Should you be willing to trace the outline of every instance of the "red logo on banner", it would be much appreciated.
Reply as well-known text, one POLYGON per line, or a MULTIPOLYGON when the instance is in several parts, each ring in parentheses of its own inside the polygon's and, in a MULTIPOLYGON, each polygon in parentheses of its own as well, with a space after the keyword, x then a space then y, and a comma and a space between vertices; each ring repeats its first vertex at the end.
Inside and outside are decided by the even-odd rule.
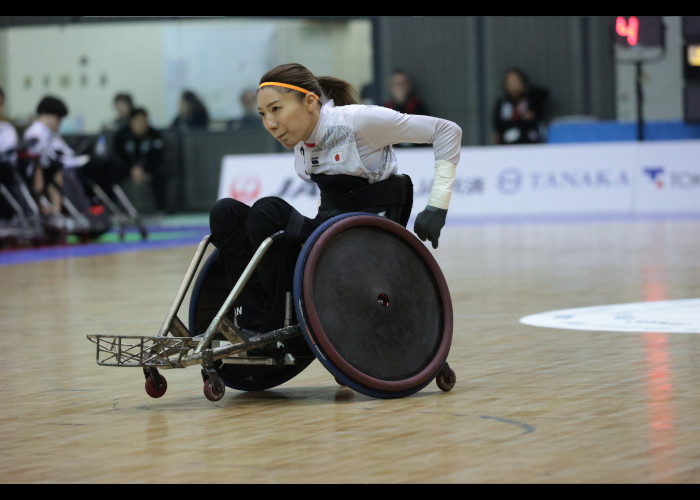
POLYGON ((256 175, 251 175, 247 176, 240 176, 233 179, 230 186, 230 193, 231 197, 249 205, 256 201, 261 191, 261 183, 260 178, 256 175))

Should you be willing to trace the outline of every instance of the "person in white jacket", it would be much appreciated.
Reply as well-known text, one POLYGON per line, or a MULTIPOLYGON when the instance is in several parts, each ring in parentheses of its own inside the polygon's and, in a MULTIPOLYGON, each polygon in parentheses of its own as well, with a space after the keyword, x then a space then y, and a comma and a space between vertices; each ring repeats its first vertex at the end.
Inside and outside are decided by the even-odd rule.
POLYGON ((265 238, 284 229, 285 239, 272 246, 257 268, 256 282, 252 283, 253 295, 242 299, 249 307, 244 306, 238 323, 259 331, 281 327, 284 319, 285 292, 291 290, 294 268, 302 243, 325 221, 339 214, 357 211, 383 214, 406 226, 412 206, 412 186, 407 176, 397 175, 400 171, 391 145, 408 142, 433 145, 435 175, 428 204, 415 218, 414 230, 418 237, 437 248, 441 230, 445 223, 461 147, 462 128, 450 121, 430 116, 404 114, 384 107, 357 104, 355 89, 349 83, 334 77, 317 77, 301 64, 289 63, 274 68, 261 77, 257 96, 259 112, 266 130, 286 148, 294 150, 295 169, 300 179, 318 184, 321 194, 318 215, 313 219, 305 217, 281 198, 267 197, 257 201, 250 207, 235 199, 225 198, 218 201, 210 212, 211 241, 217 247, 224 262, 230 285, 234 284, 253 252, 265 238), (254 305, 267 303, 271 312, 268 317, 254 305))
POLYGON ((26 162, 21 172, 36 197, 45 195, 51 203, 57 213, 61 213, 63 202, 63 195, 61 191, 63 184, 64 167, 72 169, 81 167, 89 161, 89 157, 85 155, 77 155, 59 134, 59 130, 63 120, 68 114, 68 109, 66 105, 60 98, 52 96, 44 96, 37 105, 36 118, 24 132, 23 139, 36 141, 28 152, 33 161, 26 162))
MULTIPOLYGON (((14 126, 8 121, 0 121, 0 153, 8 151, 16 147, 18 143, 18 135, 14 126)), ((4 109, 5 97, 4 90, 0 87, 0 118, 2 118, 4 109)))

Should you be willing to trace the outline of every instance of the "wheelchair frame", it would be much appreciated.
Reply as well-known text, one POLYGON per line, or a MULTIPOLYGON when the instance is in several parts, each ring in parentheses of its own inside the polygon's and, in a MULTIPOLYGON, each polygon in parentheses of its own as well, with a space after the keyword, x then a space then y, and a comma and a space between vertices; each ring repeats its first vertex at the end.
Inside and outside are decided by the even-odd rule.
POLYGON ((198 364, 202 364, 202 373, 205 384, 204 392, 207 398, 213 401, 220 399, 225 391, 225 386, 214 368, 214 362, 226 358, 232 363, 249 364, 278 364, 289 365, 297 363, 295 357, 288 352, 282 359, 271 357, 250 357, 230 358, 231 355, 243 353, 276 342, 301 335, 300 326, 290 324, 291 310, 287 311, 287 326, 273 331, 251 335, 243 331, 226 317, 233 304, 240 294, 257 266, 274 241, 285 233, 281 231, 265 239, 256 251, 236 284, 215 316, 204 334, 191 337, 187 328, 178 315, 179 310, 210 242, 210 234, 204 237, 198 247, 170 308, 156 337, 140 336, 89 335, 88 339, 97 345, 97 364, 105 366, 142 367, 146 378, 146 392, 153 397, 161 397, 167 387, 164 377, 158 373, 159 369, 184 368, 198 364), (222 335, 230 344, 221 346, 213 346, 213 339, 218 334, 222 335))
MULTIPOLYGON (((285 327, 264 333, 250 333, 241 329, 232 321, 226 317, 264 256, 277 239, 284 235, 284 231, 279 231, 265 239, 255 252, 236 283, 203 334, 193 336, 178 314, 188 290, 193 282, 210 242, 211 235, 206 235, 199 244, 171 306, 156 336, 87 335, 88 339, 96 345, 96 361, 100 366, 142 367, 146 381, 145 388, 150 397, 159 398, 166 392, 167 382, 158 370, 184 368, 199 364, 204 382, 204 395, 212 402, 222 398, 225 392, 225 385, 215 368, 215 362, 221 360, 226 364, 296 365, 300 361, 292 353, 280 351, 280 356, 246 356, 248 351, 275 343, 279 346, 284 340, 304 335, 300 324, 292 324, 292 312, 290 292, 288 294, 285 327), (222 336, 229 344, 215 345, 217 335, 222 336)), ((451 390, 455 383, 455 375, 446 361, 435 377, 438 387, 445 392, 451 390)), ((340 381, 345 378, 336 376, 338 384, 353 386, 340 381)), ((369 394, 378 397, 387 397, 381 395, 369 394)))

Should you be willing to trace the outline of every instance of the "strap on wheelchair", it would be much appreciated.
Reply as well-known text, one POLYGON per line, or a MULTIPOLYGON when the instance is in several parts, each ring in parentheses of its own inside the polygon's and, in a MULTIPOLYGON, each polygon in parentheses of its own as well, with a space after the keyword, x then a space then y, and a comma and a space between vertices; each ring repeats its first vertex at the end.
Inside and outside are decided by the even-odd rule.
POLYGON ((304 216, 296 210, 291 210, 290 218, 284 231, 285 234, 290 237, 298 240, 302 238, 302 232, 304 220, 304 216))
MULTIPOLYGON (((379 182, 371 184, 366 183, 356 188, 346 190, 329 188, 322 180, 317 178, 323 176, 312 176, 321 190, 321 206, 331 207, 348 211, 362 211, 372 208, 384 208, 387 218, 406 226, 409 218, 413 203, 413 185, 409 175, 395 175, 379 182)), ((341 176, 331 176, 337 178, 341 176)))

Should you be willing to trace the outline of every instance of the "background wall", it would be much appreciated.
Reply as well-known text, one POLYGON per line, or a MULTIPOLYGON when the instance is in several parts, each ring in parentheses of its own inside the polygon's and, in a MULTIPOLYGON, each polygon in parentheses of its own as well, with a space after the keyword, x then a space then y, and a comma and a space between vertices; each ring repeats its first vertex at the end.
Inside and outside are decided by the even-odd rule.
MULTIPOLYGON (((203 95, 215 119, 235 118, 240 112, 238 97, 242 89, 257 82, 262 72, 279 63, 294 61, 307 65, 315 74, 330 74, 349 80, 358 88, 371 83, 371 98, 381 105, 388 97, 388 78, 394 68, 403 68, 413 75, 418 92, 433 115, 453 120, 463 128, 463 146, 490 146, 492 106, 499 94, 502 74, 509 66, 519 66, 529 74, 532 81, 551 90, 550 120, 562 122, 583 117, 595 120, 633 123, 636 119, 634 66, 616 63, 611 44, 611 16, 388 16, 345 18, 246 18, 127 20, 111 21, 70 17, 6 17, 0 18, 0 82, 7 94, 5 112, 18 123, 30 121, 39 98, 50 91, 66 99, 72 111, 61 132, 78 143, 98 131, 103 122, 112 117, 111 99, 117 91, 132 91, 138 104, 147 106, 157 127, 166 127, 174 116, 180 90, 189 87, 203 95)), ((169 172, 169 205, 173 211, 206 211, 216 199, 222 158, 227 155, 283 152, 282 148, 266 132, 241 134, 215 128, 208 132, 167 132, 169 172)), ((665 16, 667 50, 662 60, 644 66, 645 120, 682 121, 681 25, 679 16, 665 16)))
MULTIPOLYGON (((635 120, 634 100, 629 97, 629 85, 634 85, 634 79, 624 67, 617 73, 610 42, 610 18, 606 16, 523 16, 437 17, 380 17, 381 32, 382 82, 386 81, 391 70, 396 67, 406 68, 413 73, 418 90, 436 114, 463 124, 465 144, 491 144, 491 109, 500 92, 502 74, 510 66, 522 67, 534 83, 544 86, 551 91, 550 118, 584 114, 600 120, 616 119, 618 112, 627 120, 635 120), (615 102, 618 95, 626 100, 618 110, 615 102), (623 90, 617 92, 618 81, 623 90)), ((672 72, 660 66, 647 68, 647 85, 656 98, 674 102, 670 108, 660 103, 648 110, 648 118, 667 117, 673 112, 678 119, 681 115, 676 96, 680 94, 680 68, 672 51, 670 58, 677 66, 672 72)), ((672 43, 677 43, 677 22, 669 22, 672 43)))
MULTIPOLYGON (((551 119, 583 114, 601 120, 635 121, 634 67, 615 63, 610 42, 611 16, 386 16, 359 18, 233 18, 98 22, 93 18, 29 17, 3 17, 2 24, 45 23, 32 26, 13 26, 0 29, 0 83, 8 94, 6 114, 19 119, 31 114, 40 96, 47 92, 58 93, 66 99, 73 111, 64 128, 71 132, 94 132, 111 113, 111 98, 116 91, 129 90, 149 109, 156 124, 165 127, 174 116, 180 90, 191 87, 202 92, 216 119, 239 115, 238 96, 244 87, 254 84, 263 70, 284 61, 300 61, 318 74, 334 74, 360 87, 373 82, 375 102, 386 100, 389 73, 399 66, 413 74, 419 92, 434 114, 458 122, 464 129, 464 144, 491 144, 490 109, 499 94, 501 75, 508 66, 522 66, 534 82, 551 90, 551 119)), ((680 16, 663 16, 666 25, 667 51, 662 61, 644 66, 646 120, 682 120, 682 86, 680 16)))
POLYGON ((176 114, 179 95, 183 89, 192 89, 202 97, 214 119, 231 119, 242 114, 239 96, 246 87, 256 87, 260 76, 268 69, 282 62, 296 61, 321 74, 334 74, 359 86, 372 79, 371 24, 366 20, 327 22, 299 19, 233 19, 98 23, 10 27, 0 31, 0 83, 7 93, 6 114, 19 120, 30 119, 40 98, 49 92, 66 100, 71 112, 62 129, 64 133, 96 132, 113 114, 111 103, 115 92, 130 91, 138 104, 147 107, 154 123, 160 127, 168 126, 176 114))

